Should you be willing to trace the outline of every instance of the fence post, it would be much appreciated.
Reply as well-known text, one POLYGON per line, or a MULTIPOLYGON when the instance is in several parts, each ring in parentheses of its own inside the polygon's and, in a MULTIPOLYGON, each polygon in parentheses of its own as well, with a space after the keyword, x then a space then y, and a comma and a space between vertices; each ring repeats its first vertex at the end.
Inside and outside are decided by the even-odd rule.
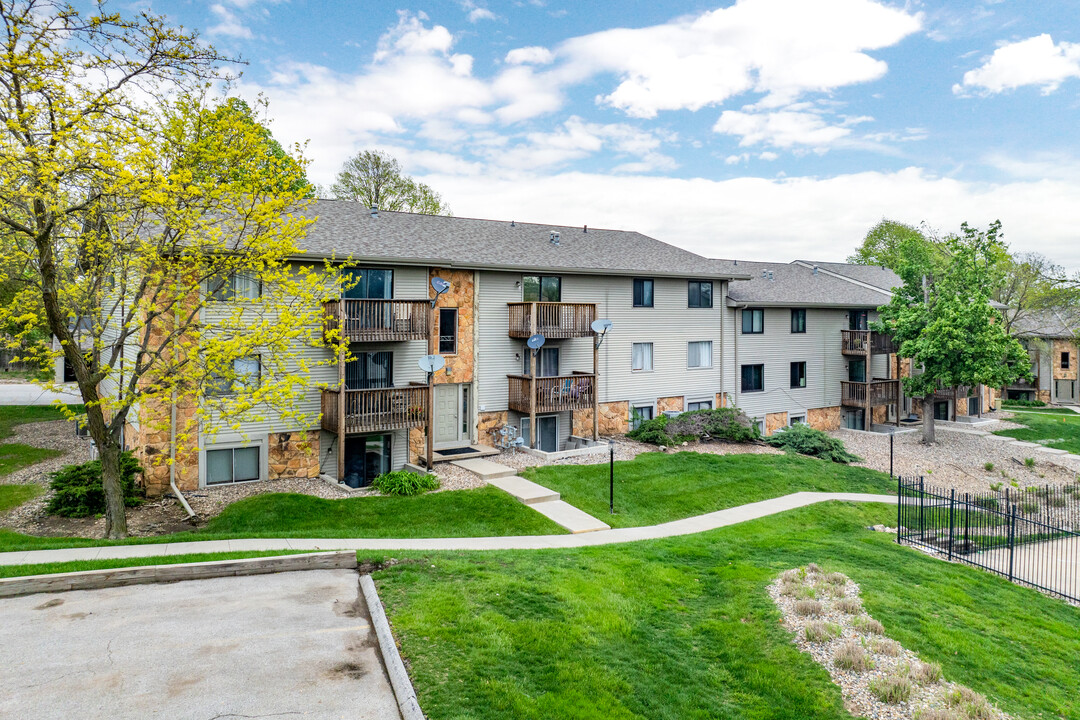
POLYGON ((1015 537, 1016 515, 1016 504, 1011 506, 1011 514, 1008 540, 1009 554, 1008 581, 1012 582, 1014 577, 1014 553, 1015 537))
POLYGON ((901 529, 902 507, 903 497, 902 493, 903 489, 903 482, 902 478, 898 478, 897 515, 897 527, 896 531, 897 535, 897 544, 901 543, 901 529))
POLYGON ((949 517, 948 555, 948 559, 951 561, 953 557, 953 532, 954 518, 955 496, 955 488, 952 488, 950 496, 949 517))
POLYGON ((919 511, 920 541, 925 543, 925 501, 924 478, 920 477, 919 480, 919 511))
POLYGON ((971 553, 971 547, 969 543, 970 511, 971 502, 969 493, 965 493, 964 498, 964 553, 971 553))

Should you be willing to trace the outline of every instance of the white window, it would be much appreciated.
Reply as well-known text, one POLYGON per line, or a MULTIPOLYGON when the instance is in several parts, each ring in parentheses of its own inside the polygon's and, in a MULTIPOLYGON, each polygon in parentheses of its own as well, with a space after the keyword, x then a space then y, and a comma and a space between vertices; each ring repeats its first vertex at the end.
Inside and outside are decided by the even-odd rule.
POLYGON ((697 402, 691 402, 687 403, 687 412, 702 410, 711 410, 713 407, 713 401, 699 401, 697 402))
POLYGON ((793 426, 797 424, 806 424, 806 415, 790 415, 789 418, 789 425, 793 426))
POLYGON ((713 363, 712 350, 712 341, 688 342, 688 353, 687 368, 711 368, 713 363))
POLYGON ((260 280, 246 273, 238 272, 223 276, 219 275, 211 278, 206 282, 210 301, 227 301, 235 298, 256 299, 261 295, 261 284, 260 280))
POLYGON ((641 405, 632 407, 631 416, 631 429, 637 429, 643 422, 654 419, 654 407, 651 405, 641 405))
POLYGON ((206 485, 242 482, 260 479, 260 446, 255 446, 215 450, 206 450, 206 485))
POLYGON ((206 394, 210 396, 224 396, 242 392, 251 392, 259 386, 261 373, 261 362, 258 356, 236 358, 233 362, 233 372, 231 376, 213 375, 208 379, 206 394))
POLYGON ((632 371, 653 371, 653 343, 632 343, 632 371))

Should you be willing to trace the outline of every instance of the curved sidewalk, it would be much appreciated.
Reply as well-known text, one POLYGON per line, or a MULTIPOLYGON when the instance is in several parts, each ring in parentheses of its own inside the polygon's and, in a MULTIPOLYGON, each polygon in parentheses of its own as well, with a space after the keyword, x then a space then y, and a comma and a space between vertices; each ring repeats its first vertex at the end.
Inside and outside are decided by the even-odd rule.
POLYGON ((798 492, 784 496, 656 525, 630 528, 618 528, 581 534, 463 538, 378 539, 364 538, 318 539, 296 538, 259 538, 95 547, 87 547, 0 553, 0 565, 14 565, 178 555, 187 554, 250 551, 299 550, 372 550, 380 551, 403 550, 433 551, 448 550, 501 550, 571 548, 631 542, 694 534, 740 523, 818 503, 832 501, 894 503, 897 496, 855 493, 798 492))

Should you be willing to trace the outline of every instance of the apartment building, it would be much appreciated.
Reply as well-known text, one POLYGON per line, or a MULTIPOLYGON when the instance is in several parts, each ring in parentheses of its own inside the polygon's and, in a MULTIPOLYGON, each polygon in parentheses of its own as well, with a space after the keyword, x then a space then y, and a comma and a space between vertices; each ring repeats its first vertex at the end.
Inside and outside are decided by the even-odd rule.
MULTIPOLYGON (((730 282, 726 306, 724 366, 731 372, 725 383, 731 390, 731 402, 758 421, 764 435, 801 421, 823 431, 844 428, 869 430, 876 425, 914 423, 921 417, 922 403, 905 397, 901 380, 911 372, 910 361, 899 361, 890 337, 870 330, 878 316, 876 308, 890 301, 892 289, 903 283, 894 272, 882 267, 797 260, 791 263, 731 262, 734 267, 749 273, 750 279, 730 282)), ((994 392, 987 388, 951 388, 940 391, 933 403, 935 419, 950 420, 991 410, 994 392)))
MULTIPOLYGON (((198 450, 179 458, 175 478, 180 489, 274 477, 327 475, 364 486, 382 472, 427 461, 429 417, 434 459, 469 456, 478 446, 496 446, 518 437, 539 450, 553 452, 590 440, 599 434, 625 433, 635 421, 665 412, 717 406, 727 392, 722 364, 723 325, 729 281, 749 277, 738 270, 635 232, 377 211, 346 201, 318 201, 307 212, 317 219, 306 234, 304 260, 350 257, 355 264, 352 286, 323 306, 326 329, 339 329, 349 341, 351 360, 336 364, 329 348, 297 348, 311 368, 305 410, 320 418, 319 427, 299 428, 270 411, 237 429, 200 434, 198 450), (445 364, 430 377, 418 363, 427 355, 439 355, 445 364), (609 320, 612 328, 600 337, 591 326, 598 319, 609 320), (527 341, 538 334, 545 340, 534 352, 527 341)), ((128 444, 163 454, 164 433, 140 438, 136 416, 128 444)), ((157 477, 149 484, 163 490, 168 482, 157 477)), ((147 407, 139 413, 166 411, 147 407)))
POLYGON ((1079 359, 1077 339, 1080 335, 1080 316, 1074 311, 1063 309, 1052 309, 1029 313, 1017 318, 1013 325, 1013 332, 1027 348, 1032 361, 1033 382, 1018 381, 1007 388, 1008 399, 1027 400, 1037 400, 1054 404, 1080 404, 1080 387, 1077 368, 1079 359))

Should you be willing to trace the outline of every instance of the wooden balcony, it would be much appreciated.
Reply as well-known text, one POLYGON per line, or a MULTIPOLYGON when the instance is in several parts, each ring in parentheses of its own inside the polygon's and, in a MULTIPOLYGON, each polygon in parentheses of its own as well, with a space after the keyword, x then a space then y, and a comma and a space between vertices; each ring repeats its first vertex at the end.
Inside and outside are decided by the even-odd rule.
MULTIPOLYGON (((356 434, 408 428, 423 428, 426 422, 428 390, 427 385, 412 385, 412 386, 345 391, 344 430, 346 434, 356 434)), ((323 390, 321 398, 322 429, 335 433, 340 431, 339 390, 323 390)))
POLYGON ((573 410, 591 409, 594 405, 595 385, 595 376, 590 373, 577 372, 570 375, 532 378, 526 375, 508 375, 509 389, 509 408, 522 413, 530 413, 530 399, 535 385, 536 401, 535 412, 546 413, 573 410))
POLYGON ((939 399, 960 400, 965 399, 974 395, 974 389, 968 386, 958 386, 950 388, 941 388, 935 393, 934 397, 939 399))
POLYGON ((870 382, 859 382, 841 381, 842 391, 841 405, 863 408, 894 404, 898 404, 900 397, 900 380, 891 380, 876 379, 870 382))
POLYGON ((891 336, 867 330, 841 330, 842 340, 842 353, 846 355, 866 356, 876 354, 890 354, 896 351, 893 341, 891 336))
POLYGON ((343 322, 343 337, 351 342, 394 342, 428 339, 429 330, 430 300, 421 300, 342 299, 323 302, 324 339, 343 322))
POLYGON ((527 338, 537 333, 543 334, 547 339, 561 339, 593 336, 591 325, 596 318, 596 305, 591 303, 530 302, 508 303, 508 333, 510 337, 527 338))

